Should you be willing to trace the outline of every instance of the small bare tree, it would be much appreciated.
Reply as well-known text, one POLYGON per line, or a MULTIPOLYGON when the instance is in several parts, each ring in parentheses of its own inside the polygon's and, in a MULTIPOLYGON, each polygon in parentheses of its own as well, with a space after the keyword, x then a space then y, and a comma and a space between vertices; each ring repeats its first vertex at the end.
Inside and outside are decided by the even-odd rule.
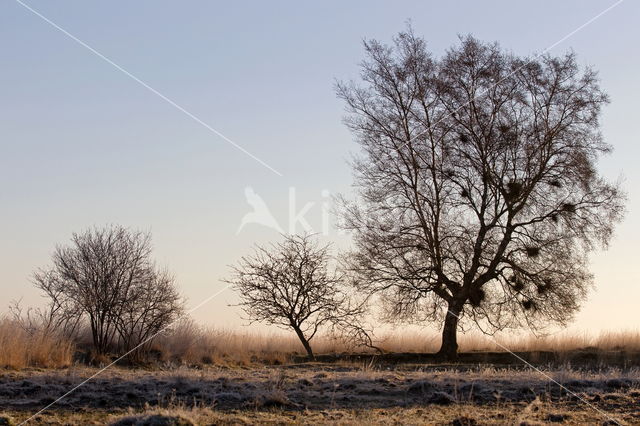
POLYGON ((338 94, 346 102, 349 113, 346 121, 363 150, 354 163, 358 201, 345 204, 345 226, 353 232, 355 245, 350 264, 358 280, 359 291, 381 295, 389 318, 441 322, 443 326, 441 356, 454 359, 457 351, 457 332, 461 318, 472 319, 488 332, 523 325, 534 327, 553 321, 562 324, 571 319, 592 282, 586 255, 598 244, 606 245, 624 210, 624 196, 619 187, 597 175, 597 157, 611 150, 599 133, 599 112, 608 99, 599 86, 595 71, 580 69, 573 54, 557 57, 521 58, 502 51, 497 44, 484 44, 469 36, 440 59, 433 59, 424 42, 410 31, 399 34, 392 47, 373 41, 365 42, 367 57, 362 66, 363 85, 338 84, 338 94))
POLYGON ((262 321, 272 325, 293 329, 300 340, 309 358, 315 357, 310 342, 323 325, 327 325, 338 318, 354 314, 355 310, 343 311, 347 305, 347 295, 340 290, 341 275, 329 267, 330 258, 329 246, 321 246, 308 235, 305 236, 286 236, 284 241, 265 248, 257 246, 253 255, 242 258, 237 266, 233 268, 233 276, 228 281, 240 295, 240 305, 251 322, 262 321))
POLYGON ((81 316, 89 323, 96 353, 106 354, 118 338, 127 349, 136 341, 171 323, 182 309, 181 300, 176 291, 173 282, 166 273, 159 273, 151 259, 151 236, 147 233, 130 231, 120 226, 111 226, 100 229, 96 228, 73 234, 70 246, 57 246, 52 257, 54 267, 34 273, 34 283, 50 299, 52 311, 61 318, 70 318, 81 316))

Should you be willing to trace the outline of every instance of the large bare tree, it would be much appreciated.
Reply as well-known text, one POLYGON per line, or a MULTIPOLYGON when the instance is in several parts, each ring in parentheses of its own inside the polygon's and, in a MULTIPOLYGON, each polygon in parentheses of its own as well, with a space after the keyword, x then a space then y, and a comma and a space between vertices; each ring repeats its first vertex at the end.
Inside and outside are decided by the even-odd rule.
POLYGON ((353 231, 355 245, 350 264, 361 290, 381 296, 388 318, 443 322, 441 356, 455 359, 460 319, 474 320, 486 332, 523 325, 538 327, 551 321, 563 324, 570 320, 592 283, 587 256, 598 244, 605 247, 623 213, 624 196, 618 186, 607 181, 596 173, 597 157, 610 151, 598 128, 601 109, 608 101, 593 70, 578 67, 574 54, 525 58, 505 52, 496 44, 486 44, 468 36, 438 60, 427 51, 425 42, 410 30, 399 34, 390 46, 374 41, 365 41, 366 59, 362 64, 361 83, 338 83, 337 91, 348 107, 347 123, 363 150, 353 161, 358 199, 345 205, 345 226, 353 231))
POLYGON ((240 305, 250 321, 261 321, 274 325, 294 330, 310 359, 314 357, 310 342, 322 327, 331 325, 346 328, 360 311, 361 306, 351 304, 348 297, 341 289, 341 274, 332 269, 329 264, 331 259, 328 245, 321 246, 311 235, 299 236, 285 236, 283 242, 266 247, 257 246, 253 254, 242 258, 234 268, 232 277, 228 281, 240 295, 240 305))
POLYGON ((182 312, 182 301, 175 287, 174 281, 166 272, 158 271, 151 257, 151 237, 149 233, 129 230, 120 226, 110 226, 102 228, 95 228, 73 234, 70 245, 56 247, 52 257, 53 266, 34 273, 34 282, 50 300, 52 310, 63 318, 78 316, 87 320, 91 330, 94 346, 97 353, 105 354, 118 342, 128 349, 171 323, 182 312))

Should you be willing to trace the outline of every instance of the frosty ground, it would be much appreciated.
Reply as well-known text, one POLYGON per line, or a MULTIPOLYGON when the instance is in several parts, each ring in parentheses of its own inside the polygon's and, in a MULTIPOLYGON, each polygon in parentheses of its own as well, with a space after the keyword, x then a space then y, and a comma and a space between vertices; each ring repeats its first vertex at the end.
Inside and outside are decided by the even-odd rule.
POLYGON ((0 375, 0 424, 20 423, 28 419, 33 424, 189 424, 232 423, 236 424, 269 423, 348 424, 372 423, 389 424, 527 424, 550 423, 579 424, 640 424, 640 371, 636 368, 606 368, 574 369, 567 367, 539 371, 511 366, 501 368, 474 365, 464 366, 406 364, 391 366, 350 363, 303 363, 277 366, 177 368, 162 371, 111 367, 41 413, 37 412, 98 371, 95 367, 74 367, 58 370, 41 370, 3 371, 0 375))

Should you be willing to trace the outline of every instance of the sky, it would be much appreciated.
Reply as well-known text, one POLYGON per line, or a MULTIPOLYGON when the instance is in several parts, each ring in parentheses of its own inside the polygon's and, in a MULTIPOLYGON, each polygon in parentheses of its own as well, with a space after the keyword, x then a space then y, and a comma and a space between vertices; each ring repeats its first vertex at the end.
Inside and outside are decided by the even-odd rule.
POLYGON ((602 133, 615 150, 600 161, 600 172, 610 179, 621 179, 629 197, 626 216, 607 250, 594 253, 591 261, 597 284, 569 330, 594 333, 613 330, 639 330, 640 295, 637 242, 640 235, 640 171, 637 165, 640 147, 636 140, 640 28, 637 24, 640 3, 626 0, 595 19, 616 1, 458 2, 424 1, 225 2, 217 1, 23 1, 0 1, 0 291, 0 314, 12 301, 21 299, 24 306, 41 306, 44 301, 29 278, 36 268, 47 266, 55 245, 68 241, 72 233, 94 225, 117 224, 152 232, 156 260, 173 272, 197 322, 227 328, 243 327, 236 295, 224 286, 231 266, 255 244, 278 240, 278 230, 304 232, 304 222, 339 249, 349 248, 349 238, 337 232, 330 214, 332 194, 349 193, 353 176, 347 159, 358 149, 342 120, 345 105, 335 96, 335 80, 357 79, 363 54, 362 39, 374 38, 388 43, 410 21, 416 34, 425 38, 433 55, 440 56, 464 34, 495 42, 519 55, 534 55, 552 46, 551 55, 574 50, 581 64, 595 67, 612 102, 603 110, 602 133), (256 205, 261 212, 267 207, 275 221, 269 226, 257 223, 248 215, 256 205), (76 41, 42 17, 74 36, 76 41))

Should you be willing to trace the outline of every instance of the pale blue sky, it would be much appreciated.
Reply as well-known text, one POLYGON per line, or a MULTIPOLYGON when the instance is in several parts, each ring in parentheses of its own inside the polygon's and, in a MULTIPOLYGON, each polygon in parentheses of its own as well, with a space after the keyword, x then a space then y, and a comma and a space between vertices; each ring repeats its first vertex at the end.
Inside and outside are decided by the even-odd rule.
MULTIPOLYGON (((387 41, 411 19, 415 32, 427 39, 429 47, 437 56, 467 32, 487 41, 496 40, 519 55, 543 51, 615 2, 609 1, 476 2, 402 1, 318 2, 314 5, 300 2, 138 1, 134 2, 28 1, 29 5, 284 174, 277 176, 12 0, 3 0, 0 4, 0 283, 3 305, 22 296, 26 305, 43 302, 28 280, 33 268, 45 265, 55 244, 66 241, 72 232, 96 224, 112 223, 152 230, 158 261, 172 269, 192 306, 222 287, 227 268, 255 242, 277 239, 277 232, 254 224, 235 235, 241 219, 250 209, 245 199, 245 186, 251 186, 266 202, 283 227, 287 224, 289 187, 296 187, 298 210, 307 202, 315 202, 306 218, 317 231, 321 226, 321 191, 347 192, 352 178, 346 159, 357 148, 341 121, 343 106, 333 92, 334 79, 357 78, 363 37, 387 41)), ((595 66, 612 101, 603 114, 603 134, 616 151, 601 162, 603 172, 612 179, 623 175, 630 199, 627 216, 608 252, 597 253, 592 260, 598 283, 573 328, 582 330, 637 329, 640 292, 636 242, 640 234, 638 148, 636 137, 640 30, 637 25, 640 3, 627 0, 553 49, 556 55, 573 48, 581 63, 595 66)), ((241 324, 229 290, 192 314, 198 321, 225 326, 241 324)), ((328 238, 346 247, 347 241, 332 231, 328 238)))

